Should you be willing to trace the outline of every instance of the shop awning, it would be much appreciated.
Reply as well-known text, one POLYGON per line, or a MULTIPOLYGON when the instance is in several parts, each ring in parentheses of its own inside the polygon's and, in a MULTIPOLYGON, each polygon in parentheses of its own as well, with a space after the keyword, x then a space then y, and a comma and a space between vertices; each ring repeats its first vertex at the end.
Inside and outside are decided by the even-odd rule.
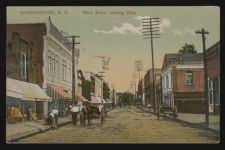
POLYGON ((39 87, 39 85, 27 82, 17 80, 9 78, 7 78, 7 83, 6 87, 7 91, 7 96, 15 97, 17 98, 21 98, 21 100, 28 101, 51 101, 51 98, 45 94, 43 90, 39 87), (20 93, 21 92, 23 93, 20 93))
POLYGON ((89 102, 87 99, 80 94, 78 93, 76 93, 76 97, 77 96, 79 100, 89 102))
POLYGON ((99 97, 91 96, 91 103, 101 103, 101 99, 97 98, 99 97))
POLYGON ((71 98, 68 93, 67 93, 63 90, 64 89, 59 86, 52 84, 48 84, 53 90, 61 96, 65 98, 66 99, 71 99, 71 98))
POLYGON ((6 95, 10 97, 20 98, 20 100, 23 96, 23 93, 14 83, 11 79, 7 78, 6 89, 6 95))

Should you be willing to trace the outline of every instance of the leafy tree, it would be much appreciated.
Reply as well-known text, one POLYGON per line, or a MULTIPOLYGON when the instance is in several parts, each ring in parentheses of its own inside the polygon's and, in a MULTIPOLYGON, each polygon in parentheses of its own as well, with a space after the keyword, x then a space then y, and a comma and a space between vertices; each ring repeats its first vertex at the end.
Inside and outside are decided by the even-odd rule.
POLYGON ((192 44, 187 44, 187 43, 177 52, 181 54, 190 53, 192 54, 197 53, 197 50, 195 50, 195 46, 192 44))
POLYGON ((108 85, 108 83, 103 82, 103 97, 106 101, 107 97, 109 100, 110 94, 110 89, 108 85))
POLYGON ((82 94, 86 99, 91 100, 91 92, 90 85, 90 81, 86 80, 84 80, 82 84, 82 94))

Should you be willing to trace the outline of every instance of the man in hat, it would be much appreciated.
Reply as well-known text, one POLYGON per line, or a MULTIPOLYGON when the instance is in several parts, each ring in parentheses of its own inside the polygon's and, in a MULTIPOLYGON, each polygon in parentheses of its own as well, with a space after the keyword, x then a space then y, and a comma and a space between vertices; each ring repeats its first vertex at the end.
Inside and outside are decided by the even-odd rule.
POLYGON ((52 111, 54 114, 55 124, 57 129, 58 123, 58 117, 59 113, 57 107, 58 106, 54 106, 54 109, 52 111))
POLYGON ((76 125, 78 112, 79 112, 79 109, 76 103, 71 109, 72 115, 72 121, 73 125, 76 125))

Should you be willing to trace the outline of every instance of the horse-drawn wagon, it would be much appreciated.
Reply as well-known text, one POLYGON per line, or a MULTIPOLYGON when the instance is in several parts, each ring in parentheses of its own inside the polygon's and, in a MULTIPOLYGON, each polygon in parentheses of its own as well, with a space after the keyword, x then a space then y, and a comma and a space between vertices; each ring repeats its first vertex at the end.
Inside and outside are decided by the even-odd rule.
POLYGON ((164 105, 158 105, 157 116, 158 121, 161 114, 162 115, 166 115, 167 114, 171 115, 176 119, 177 116, 178 118, 178 113, 176 105, 172 106, 164 105))
POLYGON ((93 105, 88 104, 90 103, 85 103, 82 109, 80 117, 80 121, 81 125, 84 125, 85 127, 85 122, 87 118, 88 122, 88 125, 90 125, 93 119, 100 119, 102 125, 105 121, 105 117, 107 116, 107 112, 102 108, 98 108, 100 107, 93 105))

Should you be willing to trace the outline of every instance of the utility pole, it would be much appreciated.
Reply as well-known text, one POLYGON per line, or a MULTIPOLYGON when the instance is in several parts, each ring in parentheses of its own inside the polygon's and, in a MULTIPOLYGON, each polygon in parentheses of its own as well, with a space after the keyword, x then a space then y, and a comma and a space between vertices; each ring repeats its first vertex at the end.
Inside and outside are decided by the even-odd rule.
POLYGON ((136 76, 134 71, 133 75, 134 81, 134 90, 135 90, 134 94, 134 98, 135 104, 137 100, 136 97, 136 76))
POLYGON ((205 34, 209 34, 209 32, 203 28, 201 30, 194 32, 197 34, 201 34, 202 36, 203 53, 204 69, 204 89, 205 93, 204 91, 205 105, 205 121, 207 127, 209 124, 209 110, 208 95, 208 78, 207 69, 206 54, 205 41, 206 39, 205 34))
POLYGON ((134 67, 136 68, 134 68, 139 74, 139 81, 140 79, 140 71, 143 71, 143 62, 140 60, 136 60, 138 61, 134 61, 135 65, 134 67))
POLYGON ((75 102, 75 91, 76 93, 75 88, 75 66, 76 68, 75 61, 75 55, 78 56, 79 50, 78 51, 75 47, 76 44, 81 44, 80 43, 76 43, 75 40, 75 39, 80 37, 81 36, 77 36, 73 35, 74 36, 69 36, 65 38, 72 38, 72 43, 69 44, 72 44, 72 103, 74 106, 75 102))
POLYGON ((144 39, 150 39, 151 44, 151 48, 152 64, 152 70, 153 86, 153 90, 151 91, 153 91, 152 95, 153 94, 154 107, 154 111, 156 114, 157 107, 155 95, 155 83, 154 66, 154 57, 153 42, 153 38, 159 38, 159 36, 160 34, 156 32, 160 31, 159 28, 160 28, 159 25, 159 18, 152 18, 148 17, 150 18, 142 18, 142 30, 143 30, 142 32, 144 36, 144 39))

